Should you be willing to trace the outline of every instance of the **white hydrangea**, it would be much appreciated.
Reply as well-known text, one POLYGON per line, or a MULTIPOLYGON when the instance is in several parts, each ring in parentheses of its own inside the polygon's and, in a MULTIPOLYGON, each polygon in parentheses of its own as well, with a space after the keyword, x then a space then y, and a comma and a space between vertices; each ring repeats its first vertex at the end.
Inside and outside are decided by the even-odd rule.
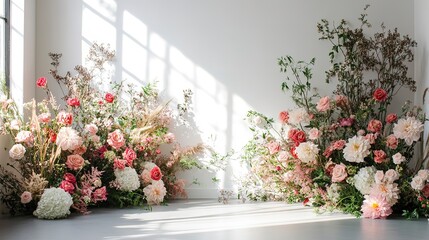
POLYGON ((374 166, 369 166, 371 167, 365 167, 360 169, 357 174, 353 177, 355 189, 359 190, 362 194, 366 195, 370 193, 372 187, 375 182, 375 178, 374 177, 377 170, 374 166))
POLYGON ((314 161, 318 155, 319 149, 317 145, 311 142, 303 142, 297 147, 296 147, 295 151, 299 159, 304 162, 308 163, 314 161))
POLYGON ((41 219, 53 219, 64 218, 70 214, 70 208, 73 202, 71 195, 60 188, 48 188, 50 189, 45 189, 38 204, 37 209, 33 213, 33 215, 41 219))
POLYGON ((139 177, 135 169, 130 167, 125 167, 123 170, 119 169, 115 169, 114 173, 116 178, 115 181, 121 191, 133 191, 139 188, 140 184, 139 177))
POLYGON ((340 199, 340 193, 341 187, 340 185, 336 183, 332 183, 327 189, 327 195, 330 200, 335 203, 340 199))
POLYGON ((368 156, 370 153, 370 142, 367 140, 362 136, 355 136, 353 137, 348 139, 348 141, 345 146, 343 150, 344 157, 347 161, 352 162, 358 162, 356 163, 364 162, 364 158, 368 156))

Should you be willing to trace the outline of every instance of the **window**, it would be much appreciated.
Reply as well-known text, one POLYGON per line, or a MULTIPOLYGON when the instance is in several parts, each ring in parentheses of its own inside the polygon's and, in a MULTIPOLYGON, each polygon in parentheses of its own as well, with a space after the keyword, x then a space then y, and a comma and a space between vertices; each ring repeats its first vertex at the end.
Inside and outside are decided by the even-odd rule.
POLYGON ((10 44, 10 0, 0 0, 0 80, 6 83, 6 86, 9 86, 9 74, 10 44))

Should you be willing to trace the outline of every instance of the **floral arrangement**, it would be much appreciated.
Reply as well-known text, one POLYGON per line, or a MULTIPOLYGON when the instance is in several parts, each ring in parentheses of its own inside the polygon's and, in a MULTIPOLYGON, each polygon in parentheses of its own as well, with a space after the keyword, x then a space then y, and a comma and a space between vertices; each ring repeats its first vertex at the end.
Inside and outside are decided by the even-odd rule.
MULTIPOLYGON (((288 75, 282 86, 282 90, 292 92, 292 98, 298 107, 280 112, 278 122, 255 111, 249 111, 247 118, 254 136, 244 148, 243 158, 249 166, 249 174, 242 182, 241 191, 243 195, 254 200, 283 200, 289 202, 299 202, 316 207, 318 211, 337 210, 369 218, 385 218, 394 213, 408 216, 421 214, 428 215, 428 192, 429 188, 427 170, 420 170, 414 178, 415 170, 409 167, 409 163, 413 158, 415 143, 420 140, 425 118, 420 109, 407 103, 402 108, 400 113, 391 112, 391 103, 400 88, 407 88, 415 92, 415 81, 407 76, 408 69, 406 63, 413 61, 412 48, 416 46, 415 42, 407 36, 401 36, 396 29, 387 31, 382 24, 382 31, 369 37, 364 34, 365 29, 371 27, 366 18, 366 13, 360 16, 361 27, 351 29, 343 19, 339 25, 332 25, 326 20, 322 20, 318 25, 321 40, 329 41, 332 45, 329 57, 333 67, 327 71, 327 83, 337 81, 337 87, 332 96, 322 96, 311 86, 312 70, 315 59, 308 62, 300 61, 296 62, 291 56, 281 57, 278 62, 282 71, 288 75)), ((416 169, 420 169, 423 164, 419 160, 416 169)))
MULTIPOLYGON (((108 64, 114 59, 114 51, 103 45, 93 44, 89 52, 87 66, 77 65, 74 77, 69 71, 62 77, 58 70, 61 54, 50 54, 53 67, 50 71, 55 84, 58 84, 63 94, 64 108, 57 103, 49 88, 50 82, 44 77, 37 79, 36 84, 38 88, 46 93, 46 98, 39 102, 33 101, 25 105, 30 117, 28 121, 22 117, 16 104, 10 99, 1 99, 1 135, 11 135, 13 144, 9 151, 10 161, 5 165, 0 167, 0 198, 10 210, 12 214, 31 213, 38 217, 51 219, 65 217, 70 213, 70 208, 81 213, 89 213, 88 206, 122 207, 127 206, 144 206, 163 203, 166 199, 176 197, 186 197, 184 180, 176 177, 177 171, 191 168, 198 165, 193 156, 204 150, 203 145, 183 148, 176 142, 174 134, 168 131, 176 117, 167 104, 161 102, 155 85, 150 83, 140 88, 120 82, 109 81, 110 75, 106 74, 108 64)), ((189 107, 192 92, 184 91, 186 111, 189 107)), ((185 113, 183 106, 178 114, 182 117, 185 113)))

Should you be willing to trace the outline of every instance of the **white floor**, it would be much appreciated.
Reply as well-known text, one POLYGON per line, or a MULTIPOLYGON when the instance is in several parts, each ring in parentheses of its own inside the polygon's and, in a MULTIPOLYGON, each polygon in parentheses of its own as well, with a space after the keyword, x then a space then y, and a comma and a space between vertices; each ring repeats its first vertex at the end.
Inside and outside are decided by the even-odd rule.
POLYGON ((352 216, 337 213, 316 215, 310 207, 304 207, 300 204, 288 205, 280 202, 254 203, 247 203, 243 204, 236 202, 224 205, 213 200, 190 200, 173 202, 166 206, 157 206, 151 211, 139 209, 95 209, 92 214, 84 216, 74 215, 67 219, 53 221, 36 219, 30 216, 22 217, 0 217, 0 240, 42 240, 69 239, 90 240, 105 239, 113 240, 126 239, 189 239, 243 239, 247 240, 260 239, 345 239, 349 240, 358 239, 387 239, 391 240, 400 239, 429 239, 429 225, 427 220, 409 221, 401 219, 378 220, 358 219, 352 216))

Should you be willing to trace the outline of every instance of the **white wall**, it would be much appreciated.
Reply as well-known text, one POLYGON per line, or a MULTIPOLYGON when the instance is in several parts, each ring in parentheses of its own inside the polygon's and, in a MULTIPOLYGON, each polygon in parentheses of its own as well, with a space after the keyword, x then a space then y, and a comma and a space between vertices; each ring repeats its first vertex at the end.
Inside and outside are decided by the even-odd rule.
MULTIPOLYGON (((50 61, 47 52, 63 52, 63 70, 69 70, 83 59, 89 44, 94 41, 109 43, 117 51, 116 78, 138 83, 157 80, 161 89, 165 89, 166 98, 180 99, 182 89, 191 88, 194 92, 194 104, 195 124, 199 131, 184 133, 184 129, 177 129, 185 146, 207 140, 210 135, 216 136, 218 151, 225 152, 233 148, 239 151, 250 134, 243 119, 250 108, 276 118, 279 111, 294 107, 289 97, 281 92, 280 85, 283 78, 276 63, 278 57, 287 54, 306 61, 316 56, 317 62, 314 79, 322 92, 328 94, 332 89, 324 85, 324 72, 328 67, 328 56, 329 44, 318 40, 316 24, 321 18, 337 21, 344 18, 355 23, 366 3, 370 3, 369 18, 377 32, 379 24, 383 21, 388 28, 398 27, 401 33, 413 35, 413 5, 411 1, 395 0, 307 0, 303 1, 287 0, 258 1, 254 0, 215 0, 209 1, 187 0, 178 1, 120 0, 37 0, 37 19, 36 70, 37 76, 47 75, 50 61)), ((232 188, 232 175, 240 171, 238 164, 233 163, 226 173, 217 174, 223 179, 219 186, 212 184, 210 176, 201 172, 187 173, 188 179, 198 177, 202 185, 190 187, 190 197, 217 196, 216 188, 232 188)), ((403 93, 399 102, 407 98, 414 98, 411 94, 403 93)))
MULTIPOLYGON (((414 24, 415 38, 418 43, 418 46, 415 52, 415 78, 420 84, 419 91, 416 95, 416 103, 423 104, 425 112, 429 114, 429 90, 426 94, 425 100, 423 103, 423 94, 425 89, 429 87, 429 63, 428 59, 429 55, 429 31, 427 23, 429 22, 429 16, 427 12, 429 8, 429 1, 423 0, 414 0, 414 24)), ((428 122, 426 122, 424 135, 426 140, 428 134, 428 122)))

